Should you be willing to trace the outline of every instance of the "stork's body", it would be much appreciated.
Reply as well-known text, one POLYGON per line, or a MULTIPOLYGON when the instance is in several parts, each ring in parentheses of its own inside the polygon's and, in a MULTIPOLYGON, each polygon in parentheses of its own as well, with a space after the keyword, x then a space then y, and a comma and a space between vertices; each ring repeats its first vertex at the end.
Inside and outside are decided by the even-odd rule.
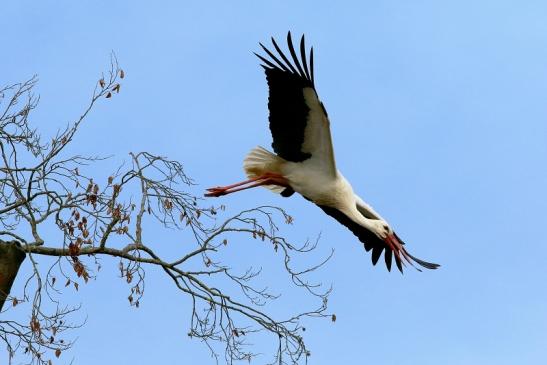
POLYGON ((402 273, 404 261, 414 266, 414 262, 425 268, 434 269, 439 266, 420 260, 410 255, 403 246, 402 242, 385 220, 358 196, 354 193, 353 188, 336 167, 331 138, 329 118, 323 105, 319 99, 315 88, 313 69, 313 48, 310 52, 310 64, 307 63, 303 36, 300 45, 300 60, 297 56, 289 32, 287 41, 293 62, 290 62, 272 37, 273 44, 281 60, 261 44, 270 59, 257 55, 263 61, 269 88, 270 129, 272 134, 275 154, 261 147, 253 148, 244 161, 244 169, 249 179, 240 183, 227 186, 208 189, 206 196, 219 196, 258 186, 263 186, 285 197, 290 197, 295 191, 317 205, 326 213, 351 230, 363 243, 367 251, 372 250, 372 261, 375 265, 385 248, 385 264, 390 271, 393 255, 397 266, 402 273))

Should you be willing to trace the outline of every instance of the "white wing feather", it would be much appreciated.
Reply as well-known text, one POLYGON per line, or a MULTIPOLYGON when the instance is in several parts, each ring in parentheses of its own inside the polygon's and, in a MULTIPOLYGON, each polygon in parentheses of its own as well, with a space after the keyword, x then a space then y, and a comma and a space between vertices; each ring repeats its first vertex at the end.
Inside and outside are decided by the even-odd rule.
POLYGON ((333 177, 336 177, 336 167, 330 129, 330 122, 318 97, 314 89, 310 87, 303 89, 304 96, 306 103, 310 109, 307 120, 304 136, 304 141, 302 145, 302 151, 313 155, 310 159, 314 159, 316 163, 320 164, 323 171, 333 177))

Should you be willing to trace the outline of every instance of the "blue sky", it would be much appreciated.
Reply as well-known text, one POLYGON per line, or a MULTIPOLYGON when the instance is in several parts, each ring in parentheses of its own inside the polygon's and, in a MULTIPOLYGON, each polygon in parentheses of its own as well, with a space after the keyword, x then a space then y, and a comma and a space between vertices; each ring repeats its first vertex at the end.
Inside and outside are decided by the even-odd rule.
MULTIPOLYGON (((281 205, 295 218, 295 226, 284 232, 297 242, 321 234, 320 252, 335 248, 335 257, 314 277, 335 287, 328 306, 338 317, 336 324, 326 320, 307 320, 306 340, 312 353, 310 364, 354 363, 381 364, 540 364, 547 355, 547 274, 547 241, 545 234, 547 203, 547 4, 543 1, 430 1, 348 1, 341 3, 317 1, 156 2, 66 1, 46 2, 20 1, 3 4, 1 19, 2 31, 1 84, 14 83, 38 74, 41 103, 32 120, 47 136, 80 114, 101 71, 107 67, 113 49, 127 75, 119 95, 98 105, 82 129, 74 153, 113 155, 113 165, 127 158, 127 152, 146 150, 180 160, 198 184, 192 192, 199 195, 205 187, 241 180, 243 156, 255 145, 269 146, 271 142, 267 122, 267 90, 264 75, 252 53, 271 36, 283 38, 289 29, 297 36, 305 32, 308 43, 314 45, 316 86, 329 113, 338 167, 352 183, 356 191, 394 225, 414 255, 443 265, 435 272, 388 273, 383 267, 371 267, 370 258, 352 234, 299 196, 285 200, 261 188, 221 199, 231 212, 261 204, 281 205)), ((160 273, 149 272, 146 296, 139 311, 127 308, 127 288, 106 266, 106 272, 75 295, 67 292, 67 300, 83 303, 88 322, 78 333, 78 346, 60 360, 80 364, 214 363, 203 344, 187 339, 187 302, 160 273)), ((242 247, 232 258, 246 260, 251 252, 242 247)), ((275 311, 288 312, 291 306, 285 303, 275 311)))

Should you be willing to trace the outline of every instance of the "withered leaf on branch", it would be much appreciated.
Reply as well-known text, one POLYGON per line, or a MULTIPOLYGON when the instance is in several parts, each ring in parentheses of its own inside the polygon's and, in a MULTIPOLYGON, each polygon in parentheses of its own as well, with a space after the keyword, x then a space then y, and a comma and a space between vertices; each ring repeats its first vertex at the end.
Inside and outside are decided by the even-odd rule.
POLYGON ((112 97, 112 93, 110 92, 108 92, 106 96, 106 98, 111 98, 112 97))
POLYGON ((80 249, 78 245, 73 243, 70 243, 68 249, 70 256, 74 257, 78 255, 80 251, 80 249))
POLYGON ((31 319, 30 326, 32 331, 38 333, 42 332, 41 331, 40 324, 36 317, 34 317, 31 319))
POLYGON ((105 83, 104 79, 101 78, 99 81, 99 83, 102 89, 103 88, 105 87, 105 83))
POLYGON ((121 190, 121 186, 118 184, 114 184, 113 186, 113 190, 114 194, 118 194, 121 190))
POLYGON ((59 358, 61 354, 61 350, 59 349, 58 348, 55 352, 55 356, 58 358, 59 358))
POLYGON ((120 69, 120 77, 122 80, 125 76, 124 70, 122 69, 120 69))
POLYGON ((112 90, 116 92, 117 93, 119 93, 121 85, 119 83, 115 85, 112 90))

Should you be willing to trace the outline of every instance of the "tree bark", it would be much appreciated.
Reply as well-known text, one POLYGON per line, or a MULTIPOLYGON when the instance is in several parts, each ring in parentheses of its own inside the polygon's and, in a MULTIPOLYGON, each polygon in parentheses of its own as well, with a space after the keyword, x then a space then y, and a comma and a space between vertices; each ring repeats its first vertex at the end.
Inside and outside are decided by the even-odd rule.
POLYGON ((26 256, 25 252, 21 248, 17 241, 4 241, 0 240, 0 312, 2 309, 5 301, 10 292, 13 283, 17 275, 19 268, 26 256))

